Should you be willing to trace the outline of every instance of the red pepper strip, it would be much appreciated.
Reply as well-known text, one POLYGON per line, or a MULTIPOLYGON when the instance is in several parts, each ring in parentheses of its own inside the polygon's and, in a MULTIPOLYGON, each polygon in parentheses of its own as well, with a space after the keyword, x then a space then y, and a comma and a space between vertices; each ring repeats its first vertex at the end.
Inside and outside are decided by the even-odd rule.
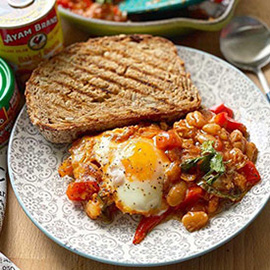
POLYGON ((165 219, 172 213, 180 209, 184 209, 188 206, 192 204, 194 204, 202 197, 204 193, 203 189, 197 186, 193 186, 188 189, 185 200, 177 206, 175 207, 171 207, 165 212, 162 215, 158 216, 153 216, 147 217, 143 216, 136 230, 135 235, 133 240, 133 244, 139 244, 146 236, 151 230, 165 219))
POLYGON ((222 112, 216 115, 214 120, 215 122, 216 123, 228 130, 230 132, 236 129, 240 130, 242 133, 246 133, 246 128, 243 124, 236 121, 233 118, 229 117, 227 112, 222 112))
POLYGON ((226 107, 222 102, 222 104, 211 107, 212 108, 208 109, 216 114, 218 114, 222 112, 227 112, 228 114, 228 116, 232 118, 233 116, 233 112, 230 108, 226 107))
POLYGON ((226 112, 222 112, 222 113, 217 114, 214 119, 215 123, 221 126, 226 128, 228 120, 227 122, 227 118, 228 116, 226 112))
POLYGON ((244 167, 239 170, 240 174, 241 172, 245 175, 247 182, 252 183, 250 184, 254 185, 259 182, 261 178, 259 173, 254 164, 252 161, 248 161, 244 167))
POLYGON ((185 200, 178 206, 176 206, 176 208, 178 207, 183 209, 187 207, 188 206, 193 205, 201 198, 202 198, 205 192, 201 187, 197 186, 191 186, 193 187, 189 187, 189 188, 186 195, 185 200))
POLYGON ((151 216, 147 217, 143 216, 136 230, 133 241, 133 244, 138 244, 145 238, 148 233, 149 232, 162 221, 168 217, 168 215, 172 213, 174 208, 169 208, 167 211, 162 214, 158 216, 151 216))
POLYGON ((69 199, 73 201, 85 201, 90 200, 93 194, 98 192, 99 191, 99 187, 97 183, 98 182, 91 181, 87 181, 89 182, 74 182, 70 183, 67 189, 66 193, 69 199))

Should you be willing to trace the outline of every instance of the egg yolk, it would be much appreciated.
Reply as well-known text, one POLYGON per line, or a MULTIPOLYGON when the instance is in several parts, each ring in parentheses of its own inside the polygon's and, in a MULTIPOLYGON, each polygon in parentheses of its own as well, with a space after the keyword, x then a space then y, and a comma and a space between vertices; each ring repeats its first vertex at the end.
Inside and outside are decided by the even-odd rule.
POLYGON ((126 154, 124 159, 122 159, 122 163, 125 169, 126 176, 131 180, 131 176, 140 181, 146 181, 151 179, 155 173, 158 165, 158 161, 161 162, 167 157, 163 157, 164 153, 154 147, 152 143, 147 141, 141 140, 136 141, 138 142, 130 142, 127 146, 125 150, 126 154))

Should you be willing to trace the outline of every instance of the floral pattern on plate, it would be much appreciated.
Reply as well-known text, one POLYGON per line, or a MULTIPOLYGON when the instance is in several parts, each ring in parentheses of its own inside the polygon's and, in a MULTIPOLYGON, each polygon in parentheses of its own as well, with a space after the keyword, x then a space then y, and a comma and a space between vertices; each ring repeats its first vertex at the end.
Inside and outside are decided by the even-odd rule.
POLYGON ((112 264, 140 266, 160 265, 178 262, 197 256, 209 251, 227 241, 248 225, 256 216, 268 200, 270 189, 269 177, 270 173, 270 108, 268 103, 253 83, 243 74, 228 64, 221 60, 205 53, 183 47, 178 47, 179 54, 186 63, 187 70, 191 72, 192 78, 200 91, 203 105, 210 106, 220 102, 224 102, 235 111, 236 119, 242 121, 247 127, 250 132, 250 138, 258 146, 259 152, 257 165, 262 177, 262 181, 250 191, 240 203, 232 206, 212 219, 208 226, 199 231, 192 233, 187 232, 179 221, 171 220, 158 226, 150 233, 142 243, 136 246, 131 243, 139 217, 119 214, 112 223, 106 224, 100 221, 94 221, 88 218, 79 205, 74 204, 67 199, 65 192, 69 179, 62 179, 58 176, 57 169, 67 152, 68 145, 54 145, 46 141, 31 124, 24 107, 15 125, 9 146, 9 171, 12 184, 18 200, 30 218, 41 230, 58 243, 72 251, 89 258, 112 264))

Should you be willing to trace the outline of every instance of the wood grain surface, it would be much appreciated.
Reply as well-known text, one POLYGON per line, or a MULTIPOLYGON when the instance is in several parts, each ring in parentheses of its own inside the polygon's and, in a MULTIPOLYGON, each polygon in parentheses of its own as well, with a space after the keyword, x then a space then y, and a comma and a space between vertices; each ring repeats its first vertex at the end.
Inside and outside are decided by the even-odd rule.
MULTIPOLYGON (((90 269, 92 270, 139 269, 107 265, 100 263, 78 256, 59 246, 54 242, 45 236, 28 218, 18 203, 11 187, 9 183, 8 190, 8 203, 3 231, 0 236, 0 250, 23 270, 39 269, 68 270, 83 270, 90 269)), ((153 269, 178 270, 256 270, 270 270, 270 205, 269 201, 265 208, 253 223, 245 230, 228 243, 217 249, 203 256, 178 264, 167 266, 151 268, 153 269)), ((194 32, 188 35, 179 37, 173 41, 178 44, 184 45, 202 50, 213 54, 222 58, 219 48, 219 32, 194 32)), ((270 1, 264 0, 241 0, 236 12, 238 14, 252 15, 264 20, 270 27, 270 1)), ((63 21, 66 44, 88 39, 88 34, 80 31, 63 21)), ((270 83, 270 68, 263 69, 270 83)), ((255 83, 259 85, 257 80, 253 74, 247 74, 255 83)))

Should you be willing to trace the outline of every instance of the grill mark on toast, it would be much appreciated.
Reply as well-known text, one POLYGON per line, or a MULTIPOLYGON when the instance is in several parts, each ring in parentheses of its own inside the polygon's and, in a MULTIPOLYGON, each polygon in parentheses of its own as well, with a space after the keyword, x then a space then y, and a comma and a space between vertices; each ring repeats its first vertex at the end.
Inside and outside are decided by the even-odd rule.
MULTIPOLYGON (((98 90, 103 93, 105 94, 105 96, 101 98, 107 99, 110 98, 110 95, 116 95, 120 93, 118 92, 116 93, 107 89, 102 88, 90 83, 91 82, 87 82, 87 84, 84 84, 84 82, 83 80, 79 80, 73 76, 69 73, 64 71, 59 71, 59 73, 64 75, 74 80, 75 84, 78 81, 85 85, 89 86, 93 88, 94 91, 98 90)), ((95 100, 97 99, 98 95, 96 95, 92 92, 85 92, 73 87, 72 86, 72 91, 75 92, 76 92, 82 95, 87 95, 85 96, 92 97, 94 101, 95 100)))
MULTIPOLYGON (((128 88, 131 90, 135 92, 135 90, 137 94, 138 93, 143 96, 148 97, 150 96, 147 94, 137 90, 138 89, 132 88, 128 88)), ((115 81, 110 81, 110 83, 112 83, 116 85, 117 86, 118 86, 120 85, 114 82, 115 81)), ((163 99, 156 99, 156 98, 154 99, 162 102, 165 103, 163 99)), ((54 80, 54 82, 61 84, 62 84, 64 83, 60 82, 54 80)), ((67 74, 67 76, 70 76, 70 74, 67 74)), ((74 87, 72 87, 75 91, 76 91, 74 87)), ((120 93, 116 94, 114 95, 116 96, 120 93)), ((120 98, 126 98, 124 97, 120 96, 122 97, 120 98)), ((130 99, 126 99, 129 101, 130 101, 130 99)), ((94 84, 91 85, 95 86, 94 84)), ((102 79, 104 80, 103 77, 102 79)), ((169 103, 168 105, 170 105, 169 103)))
MULTIPOLYGON (((100 69, 102 69, 106 71, 110 71, 121 77, 127 78, 133 80, 142 84, 148 87, 150 87, 154 89, 158 89, 159 91, 163 92, 165 91, 156 85, 150 82, 142 81, 144 80, 139 80, 138 78, 130 76, 125 73, 124 75, 117 73, 117 71, 115 69, 99 64, 96 62, 92 61, 91 64, 94 65, 100 69)), ((151 78, 148 80, 151 81, 151 78)), ((144 72, 140 72, 143 73, 144 75, 144 72)))
MULTIPOLYGON (((40 85, 36 84, 38 83, 32 82, 33 85, 37 87, 37 86, 40 87, 44 92, 46 89, 46 93, 49 93, 55 95, 57 97, 62 97, 63 102, 65 102, 69 100, 70 98, 67 99, 68 96, 66 94, 62 94, 62 93, 58 91, 54 91, 48 86, 40 85)), ((54 98, 51 103, 46 103, 46 106, 53 108, 53 107, 49 105, 54 105, 56 104, 57 106, 59 105, 62 109, 62 105, 60 103, 52 104, 54 100, 54 98)), ((74 112, 74 110, 73 109, 69 109, 69 107, 63 107, 64 110, 70 112, 74 112)), ((82 102, 76 102, 78 101, 73 99, 71 100, 80 105, 81 105, 82 102)), ((53 80, 50 81, 54 82, 53 80)))
MULTIPOLYGON (((111 83, 117 84, 123 86, 121 87, 127 88, 132 91, 140 94, 146 96, 150 96, 154 99, 162 103, 164 103, 170 106, 178 106, 175 104, 171 104, 173 103, 168 102, 168 100, 164 98, 158 98, 154 96, 147 94, 137 89, 130 86, 123 85, 123 84, 119 82, 109 78, 102 76, 99 74, 94 74, 89 71, 90 70, 86 68, 78 65, 71 62, 68 64, 70 64, 77 68, 81 70, 83 70, 93 75, 111 83)), ((123 78, 125 78, 124 76, 123 78)))
MULTIPOLYGON (((118 65, 125 69, 125 70, 122 74, 118 73, 116 69, 103 65, 97 64, 101 61, 94 61, 93 57, 91 63, 92 64, 94 64, 100 68, 111 71, 119 75, 125 75, 125 78, 128 78, 133 79, 143 84, 146 84, 147 86, 151 86, 148 82, 148 81, 152 81, 151 78, 151 77, 160 80, 160 84, 164 83, 165 80, 167 83, 172 85, 175 86, 176 89, 177 87, 173 82, 168 79, 165 79, 159 76, 157 76, 151 73, 146 71, 147 70, 142 70, 137 67, 133 66, 127 66, 123 64, 116 61, 112 61, 109 59, 103 58, 101 59, 104 60, 106 59, 107 63, 113 63, 118 65), (142 74, 142 75, 151 76, 150 79, 149 77, 146 82, 145 78, 144 80, 138 80, 137 78, 126 74, 126 70, 128 69, 132 69, 142 74)), ((164 92, 164 89, 160 88, 156 82, 152 82, 152 87, 164 92)), ((75 58, 78 60, 83 60, 80 58, 75 58)))
MULTIPOLYGON (((48 98, 43 96, 44 100, 49 101, 45 103, 47 107, 52 110, 52 115, 50 116, 55 116, 56 119, 61 121, 63 123, 67 123, 67 120, 63 120, 63 118, 58 115, 56 115, 54 114, 55 110, 55 107, 59 107, 64 111, 66 111, 70 116, 70 114, 74 115, 74 108, 70 107, 73 109, 69 109, 69 107, 65 105, 63 105, 59 102, 54 102, 55 99, 48 98)), ((64 102, 68 102, 69 101, 73 103, 76 103, 81 106, 79 107, 86 108, 90 105, 84 102, 80 101, 79 101, 75 99, 71 99, 69 96, 67 100, 67 96, 60 93, 58 92, 60 91, 51 91, 50 92, 49 87, 42 86, 41 89, 44 90, 46 89, 46 92, 52 94, 59 99, 59 96, 62 97, 62 101, 64 102), (83 105, 84 103, 84 107, 83 105)), ((82 113, 82 115, 78 118, 77 119, 78 122, 80 118, 85 117, 88 115, 86 113, 82 113)), ((52 81, 62 86, 64 85, 56 81, 52 81)), ((111 115, 110 113, 106 111, 106 114, 110 116, 111 115)), ((75 107, 76 110, 76 104, 74 107, 75 107)), ((50 118, 49 114, 48 117, 50 118)))
MULTIPOLYGON (((48 103, 50 102, 46 103, 49 105, 48 107, 53 110, 55 107, 56 106, 60 107, 65 111, 73 113, 74 110, 69 110, 60 103, 48 103)), ((90 112, 88 113, 86 113, 82 114, 79 118, 75 119, 79 122, 82 121, 79 119, 84 118, 83 121, 86 121, 89 116, 90 112)), ((42 87, 46 89, 46 92, 53 94, 57 97, 58 97, 58 92, 56 91, 47 91, 49 90, 45 88, 47 87, 42 87)), ((161 110, 151 107, 146 108, 153 111, 156 113, 161 113, 161 110)), ((133 108, 127 108, 128 111, 134 114, 139 115, 137 111, 136 110, 135 112, 133 108)), ((63 83, 54 80, 50 80, 53 82, 62 86, 66 87, 67 86, 63 83)), ((63 123, 67 123, 67 120, 63 120, 62 116, 61 118, 60 116, 60 121, 63 123)), ((106 110, 106 114, 108 117, 113 115, 106 110)), ((62 96, 64 101, 65 101, 66 97, 65 95, 60 95, 62 96)), ((46 98, 47 101, 51 101, 51 99, 50 98, 46 98)), ((83 103, 81 102, 77 103, 80 105, 83 103)), ((76 100, 74 100, 69 98, 69 100, 74 101, 76 100)), ((57 117, 55 118, 59 120, 59 117, 55 116, 57 117)), ((89 106, 88 105, 87 103, 85 107, 89 106)), ((70 87, 67 88, 70 89, 70 87)), ((50 124, 52 124, 51 122, 50 124)))
MULTIPOLYGON (((76 61, 70 62, 69 62, 65 59, 61 59, 62 61, 68 63, 66 64, 70 64, 76 68, 83 70, 88 73, 92 75, 94 77, 98 77, 105 81, 116 84, 116 85, 120 85, 125 88, 127 88, 141 94, 145 96, 150 96, 155 99, 162 102, 163 103, 165 103, 170 106, 177 106, 177 104, 172 103, 168 101, 168 99, 164 97, 160 98, 158 98, 155 96, 148 94, 150 93, 145 93, 129 85, 124 85, 118 81, 112 79, 107 77, 105 77, 100 74, 97 74, 99 75, 90 72, 90 70, 84 67, 81 67, 78 62, 74 63, 76 61)), ((114 72, 112 73, 115 73, 113 74, 125 79, 129 78, 129 79, 142 84, 148 87, 152 87, 153 89, 157 89, 157 87, 156 86, 142 81, 137 79, 135 79, 129 76, 121 76, 121 75, 114 72)), ((105 68, 105 67, 97 65, 97 64, 92 62, 92 64, 93 64, 100 69, 101 68, 105 68)), ((165 92, 159 88, 158 89, 163 92, 165 92)), ((105 69, 106 72, 109 69, 105 69)))
MULTIPOLYGON (((51 112, 51 115, 47 115, 49 114, 47 113, 45 120, 46 118, 50 118, 52 119, 55 114, 53 112, 55 111, 55 107, 61 108, 61 110, 66 112, 68 114, 66 115, 73 113, 74 115, 74 110, 70 110, 65 106, 64 106, 60 103, 55 103, 48 97, 43 97, 43 100, 46 101, 46 105, 47 109, 48 112, 51 112)), ((58 115, 56 118, 58 120, 63 118, 58 115)), ((48 122, 50 122, 49 120, 48 122)), ((43 118, 44 120, 44 117, 43 118)), ((51 123, 52 125, 52 122, 51 123)))
MULTIPOLYGON (((152 76, 156 78, 164 81, 164 79, 169 83, 171 83, 171 81, 170 80, 157 75, 149 72, 145 70, 143 70, 144 73, 152 76)), ((124 66, 124 64, 117 62, 112 58, 108 56, 104 56, 104 58, 109 60, 119 65, 124 66)), ((138 71, 142 71, 138 68, 140 67, 134 66, 130 66, 134 69, 138 71)), ((158 70, 160 70, 156 68, 156 72, 158 70)), ((126 57, 125 59, 127 59, 126 57)), ((177 76, 176 74, 175 76, 177 76)))
MULTIPOLYGON (((72 87, 72 89, 74 92, 78 92, 83 95, 84 94, 87 92, 77 91, 74 87, 67 84, 65 84, 66 88, 69 88, 67 89, 71 90, 70 87, 72 87)), ((137 90, 138 89, 132 88, 131 89, 131 90, 135 91, 140 94, 144 96, 149 96, 149 95, 137 90)), ((153 96, 151 97, 155 99, 164 103, 164 100, 166 104, 166 102, 163 98, 160 99, 153 96)), ((56 83, 62 84, 63 87, 65 85, 61 82, 57 81, 54 80, 55 84, 56 83)), ((115 81, 110 81, 111 83, 115 83, 116 86, 119 86, 116 81, 116 84, 115 81)), ((182 86, 185 85, 183 84, 188 82, 186 81, 181 81, 182 86)), ((64 74, 70 76, 70 74, 66 73, 63 71, 64 74)), ((79 101, 75 100, 78 102, 76 102, 77 104, 82 102, 83 101, 79 101)), ((189 89, 188 85, 186 83, 186 88, 189 89)), ((93 85, 96 89, 98 86, 97 86, 93 84, 93 85)), ((77 68, 79 68, 76 65, 74 66, 77 68)), ((167 103, 169 105, 171 105, 171 103, 167 103)), ((153 111, 153 107, 149 107, 152 109, 153 111)), ((129 101, 129 100, 127 97, 126 99, 129 101)), ((126 97, 122 97, 120 98, 124 98, 126 97)), ((83 103, 86 104, 87 106, 87 103, 83 103)), ((103 78, 102 78, 103 80, 105 79, 103 78)), ((108 79, 105 80, 108 81, 108 79)), ((130 87, 128 88, 130 89, 130 87)))
POLYGON ((88 103, 81 100, 76 99, 76 97, 70 98, 69 95, 70 93, 75 92, 80 94, 94 99, 95 97, 89 93, 89 95, 79 90, 74 88, 74 87, 67 84, 61 81, 61 82, 58 81, 52 78, 49 81, 59 85, 68 90, 68 93, 61 93, 59 90, 55 91, 48 87, 43 86, 39 85, 39 87, 44 88, 46 88, 46 92, 49 93, 61 96, 64 101, 67 101, 68 99, 80 105, 83 104, 88 107, 88 103))
MULTIPOLYGON (((131 59, 138 63, 141 63, 142 61, 141 59, 137 58, 136 58, 132 55, 120 50, 115 49, 117 48, 110 49, 112 48, 107 48, 103 54, 107 51, 110 53, 111 52, 115 53, 115 52, 122 57, 127 59, 131 59)), ((146 60, 142 60, 148 65, 155 69, 160 70, 164 72, 165 72, 169 71, 167 69, 160 66, 161 63, 154 64, 146 60)), ((97 51, 96 51, 92 48, 83 48, 85 49, 80 51, 80 55, 84 56, 87 55, 87 56, 92 53, 95 52, 99 52, 97 51)), ((169 64, 171 64, 171 60, 167 58, 165 61, 160 61, 163 63, 161 64, 167 63, 166 67, 169 64)), ((179 63, 179 71, 181 72, 185 72, 184 66, 179 63)), ((173 70, 172 69, 171 73, 176 76, 179 75, 173 70)), ((149 58, 153 56, 152 55, 148 53, 146 54, 149 58)), ((142 50, 138 50, 137 52, 141 54, 142 54, 142 50)), ((68 52, 69 55, 73 55, 73 52, 68 52)), ((102 55, 100 54, 95 54, 98 55, 102 55)), ((176 54, 175 57, 178 57, 176 54)))
MULTIPOLYGON (((153 51, 154 51, 151 46, 147 49, 144 48, 135 44, 127 42, 123 43, 116 41, 112 41, 108 44, 100 43, 101 47, 107 51, 115 51, 125 53, 127 56, 127 58, 130 58, 131 54, 126 54, 126 52, 132 51, 138 53, 138 55, 143 55, 147 57, 152 61, 153 59, 153 51)), ((165 50, 163 55, 170 55, 171 57, 171 53, 175 54, 176 59, 179 59, 179 63, 183 70, 184 70, 184 62, 178 58, 177 51, 176 49, 172 50, 172 48, 168 47, 170 51, 170 54, 167 54, 165 50)), ((167 57, 163 57, 162 55, 157 56, 155 53, 154 57, 156 57, 160 59, 164 64, 164 62, 166 63, 171 61, 171 59, 167 57)), ((93 43, 89 42, 87 45, 89 46, 82 46, 82 51, 87 51, 89 47, 96 45, 97 44, 93 43)), ((142 59, 135 59, 140 61, 141 63, 142 59)), ((142 60, 145 61, 145 59, 142 60)), ((91 50, 93 49, 92 47, 91 50)))
MULTIPOLYGON (((87 87, 94 91, 99 91, 100 93, 110 94, 110 95, 112 94, 117 95, 118 93, 118 92, 116 93, 108 89, 103 88, 98 86, 99 85, 91 84, 88 80, 86 84, 85 82, 86 81, 82 79, 78 80, 77 78, 70 74, 71 70, 69 68, 69 72, 66 71, 61 69, 57 69, 56 72, 59 74, 61 74, 70 78, 75 82, 77 82, 77 81, 83 84, 84 86, 87 85, 87 87)), ((80 92, 81 94, 89 96, 91 98, 95 99, 98 97, 94 92, 88 91, 87 92, 81 91, 76 88, 72 87, 74 88, 73 90, 77 92, 80 92)), ((44 73, 40 73, 40 75, 47 75, 44 73)), ((63 64, 62 63, 58 61, 59 65, 63 64)))
MULTIPOLYGON (((80 82, 85 85, 92 87, 93 92, 94 91, 98 90, 103 93, 113 95, 118 95, 119 93, 119 91, 115 92, 108 89, 103 88, 88 81, 87 80, 87 84, 83 83, 86 82, 82 79, 79 79, 74 77, 73 74, 63 71, 59 71, 59 73, 69 77, 75 81, 73 82, 80 82)), ((80 93, 89 93, 90 95, 90 92, 86 92, 80 91, 80 93)), ((93 98, 95 98, 98 96, 96 95, 92 95, 93 98)))
MULTIPOLYGON (((92 56, 99 57, 103 60, 108 60, 112 63, 116 64, 123 67, 129 67, 135 70, 140 71, 142 70, 139 67, 131 65, 132 66, 128 66, 122 63, 118 62, 114 59, 108 55, 102 55, 104 56, 92 54, 87 54, 87 56, 92 56)), ((150 75, 155 78, 159 79, 163 81, 166 80, 166 82, 171 83, 172 83, 169 79, 163 78, 162 77, 147 71, 148 70, 143 70, 144 73, 148 75, 150 75)), ((159 70, 161 69, 155 68, 155 71, 161 71, 159 70)), ((162 71, 166 72, 164 70, 160 70, 162 71)), ((123 59, 127 59, 129 58, 125 58, 123 59)), ((177 76, 176 74, 175 76, 177 76)))

